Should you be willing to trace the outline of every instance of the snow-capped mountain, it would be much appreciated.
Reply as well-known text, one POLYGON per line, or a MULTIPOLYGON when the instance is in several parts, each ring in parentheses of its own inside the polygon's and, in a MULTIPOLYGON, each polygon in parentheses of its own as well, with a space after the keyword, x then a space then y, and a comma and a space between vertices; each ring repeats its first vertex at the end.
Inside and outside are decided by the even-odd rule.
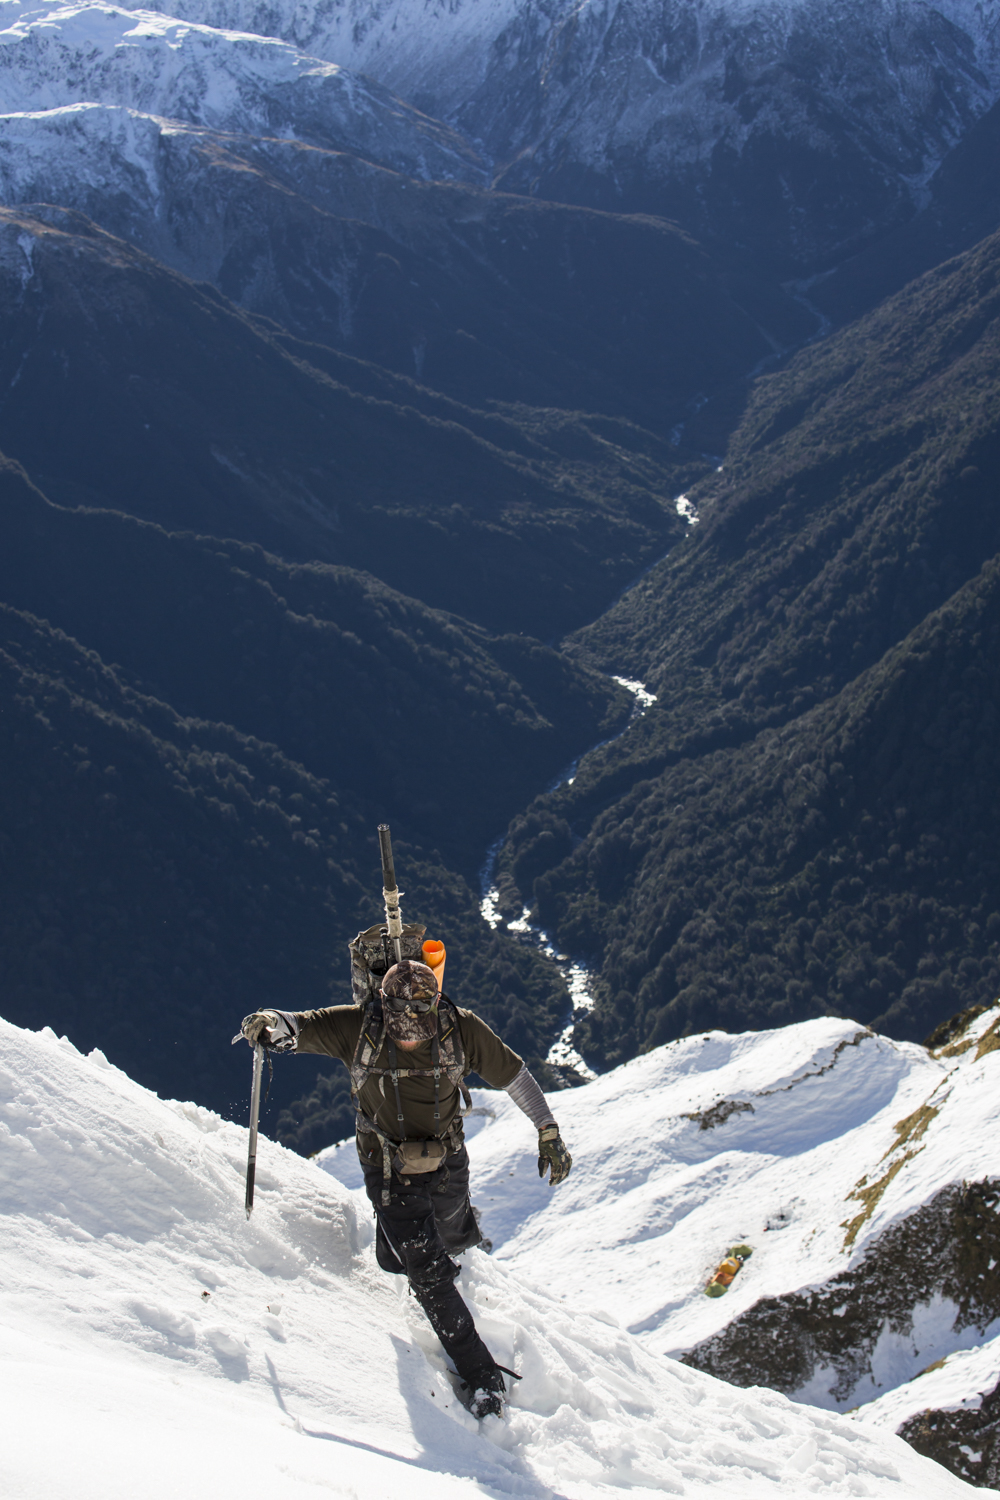
MULTIPOLYGON (((73 5, 26 14, 7 2, 0 9, 0 75, 0 100, 14 146, 49 141, 58 167, 59 137, 86 129, 118 138, 154 135, 163 119, 178 120, 220 131, 290 139, 363 156, 419 178, 480 180, 482 174, 474 154, 458 135, 405 104, 376 83, 356 77, 336 65, 306 55, 281 40, 218 30, 142 10, 129 11, 107 4, 73 5), (130 112, 127 122, 93 114, 96 104, 130 112)), ((135 165, 148 172, 139 150, 135 165)))
MULTIPOLYGON (((454 131, 420 114, 373 83, 278 41, 98 4, 25 15, 8 3, 0 12, 10 23, 0 36, 0 204, 52 204, 84 213, 107 230, 197 280, 210 280, 233 300, 301 335, 377 361, 464 400, 482 397, 621 414, 670 428, 691 398, 752 368, 776 343, 766 332, 770 310, 749 312, 690 237, 663 221, 610 216, 491 193, 482 188, 478 157, 454 131)), ((812 320, 780 298, 781 339, 806 333, 812 320)))
MULTIPOLYGON (((516 1107, 503 1095, 479 1093, 471 1151, 476 1196, 498 1262, 560 1293, 569 1304, 620 1320, 651 1354, 684 1359, 742 1385, 770 1385, 815 1406, 844 1410, 869 1402, 873 1420, 895 1428, 934 1400, 953 1400, 956 1380, 969 1400, 996 1386, 1000 1323, 1000 1164, 996 1144, 1000 1112, 1000 1006, 972 1020, 937 1051, 881 1037, 846 1020, 824 1019, 759 1034, 708 1033, 664 1046, 556 1099, 559 1122, 576 1160, 572 1176, 555 1194, 537 1180, 532 1142, 519 1127, 516 1107), (706 1297, 704 1287, 729 1247, 739 1242, 753 1251, 724 1297, 706 1297), (914 1378, 939 1360, 944 1362, 930 1385, 914 1378)), ((358 1181, 353 1146, 323 1152, 321 1163, 348 1184, 358 1181)))
POLYGON ((946 0, 932 4, 844 4, 842 0, 584 0, 434 0, 317 0, 287 9, 254 0, 171 0, 160 8, 215 25, 286 37, 309 52, 363 72, 482 143, 505 187, 555 198, 669 213, 695 229, 809 263, 843 253, 879 225, 906 215, 937 162, 996 98, 1000 77, 996 0, 946 0))
POLYGON ((476 1424, 459 1403, 444 1359, 413 1301, 374 1265, 368 1208, 312 1164, 262 1139, 253 1218, 243 1216, 246 1132, 197 1106, 158 1100, 94 1053, 86 1058, 50 1031, 30 1033, 0 1021, 0 1190, 6 1285, 0 1368, 6 1427, 0 1458, 4 1492, 24 1500, 170 1500, 238 1494, 245 1500, 305 1500, 320 1491, 338 1496, 408 1494, 418 1500, 460 1500, 474 1490, 532 1500, 592 1500, 621 1493, 750 1500, 817 1493, 905 1500, 971 1495, 973 1490, 887 1432, 791 1402, 775 1391, 744 1392, 649 1352, 613 1321, 578 1311, 560 1299, 558 1281, 545 1291, 475 1250, 465 1258, 461 1285, 497 1355, 523 1373, 506 1421, 476 1424))

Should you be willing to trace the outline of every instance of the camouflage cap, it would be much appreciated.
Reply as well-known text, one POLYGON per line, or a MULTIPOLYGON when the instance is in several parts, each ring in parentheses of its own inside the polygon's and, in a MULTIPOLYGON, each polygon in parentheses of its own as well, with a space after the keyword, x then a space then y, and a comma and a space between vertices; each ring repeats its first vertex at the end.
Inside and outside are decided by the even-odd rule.
POLYGON ((420 962, 405 959, 389 969, 383 979, 381 989, 384 1000, 383 1015, 387 1033, 397 1042, 417 1042, 430 1039, 436 1033, 437 1021, 438 982, 430 967, 420 962))

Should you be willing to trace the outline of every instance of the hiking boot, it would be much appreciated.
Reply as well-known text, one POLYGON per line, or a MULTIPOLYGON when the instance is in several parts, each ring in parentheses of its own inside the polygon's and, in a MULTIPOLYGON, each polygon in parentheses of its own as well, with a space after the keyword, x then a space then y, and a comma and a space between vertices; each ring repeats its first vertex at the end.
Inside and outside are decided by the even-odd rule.
POLYGON ((473 1394, 469 1407, 469 1411, 477 1420, 489 1415, 501 1417, 503 1413, 503 1401, 500 1393, 478 1389, 473 1394))
POLYGON ((473 1416, 480 1420, 487 1415, 502 1416, 504 1404, 503 1398, 506 1393, 506 1388, 501 1367, 495 1366, 491 1368, 484 1368, 463 1384, 470 1393, 468 1409, 473 1416))

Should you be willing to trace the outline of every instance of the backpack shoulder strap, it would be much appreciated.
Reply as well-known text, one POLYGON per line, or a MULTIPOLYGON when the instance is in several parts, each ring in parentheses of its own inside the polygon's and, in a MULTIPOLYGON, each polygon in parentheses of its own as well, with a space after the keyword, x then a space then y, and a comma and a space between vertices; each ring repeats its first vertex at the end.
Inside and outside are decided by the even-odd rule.
POLYGON ((441 1066, 452 1085, 460 1090, 465 1108, 463 1112, 467 1113, 472 1104, 471 1095, 464 1081, 467 1068, 459 1014, 456 1006, 443 994, 439 1006, 439 1033, 441 1066))
POLYGON ((384 1032, 384 1023, 380 1004, 373 1000, 369 1000, 364 1009, 361 1028, 353 1060, 350 1066, 351 1086, 352 1094, 356 1100, 371 1073, 374 1061, 381 1048, 384 1032))

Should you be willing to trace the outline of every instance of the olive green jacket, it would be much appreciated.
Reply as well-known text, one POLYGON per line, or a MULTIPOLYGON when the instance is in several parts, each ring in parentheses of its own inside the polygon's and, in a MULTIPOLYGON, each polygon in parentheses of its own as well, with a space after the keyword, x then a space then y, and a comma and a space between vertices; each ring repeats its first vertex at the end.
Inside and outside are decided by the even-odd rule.
MULTIPOLYGON (((462 1100, 459 1090, 443 1072, 440 1078, 440 1122, 434 1125, 434 1077, 401 1077, 398 1083, 404 1118, 403 1128, 398 1125, 396 1101, 391 1079, 384 1075, 372 1074, 361 1089, 360 1102, 362 1110, 393 1140, 441 1137, 460 1116, 462 1100)), ((350 1066, 354 1058, 362 1026, 363 1006, 332 1006, 298 1014, 297 1051, 332 1055, 350 1066)), ((520 1072, 524 1062, 481 1019, 468 1010, 456 1007, 467 1073, 476 1072, 490 1086, 505 1090, 520 1072)), ((433 1064, 430 1040, 409 1051, 396 1048, 400 1068, 431 1070, 433 1064)), ((391 1067, 385 1040, 372 1065, 377 1068, 391 1067)))

